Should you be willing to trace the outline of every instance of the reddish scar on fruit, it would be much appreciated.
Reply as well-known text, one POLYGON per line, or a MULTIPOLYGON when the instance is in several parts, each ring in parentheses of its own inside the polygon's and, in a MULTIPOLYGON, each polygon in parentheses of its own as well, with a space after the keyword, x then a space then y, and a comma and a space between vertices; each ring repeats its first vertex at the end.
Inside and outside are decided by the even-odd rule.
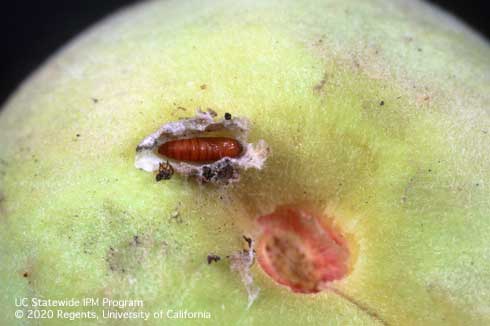
POLYGON ((258 222, 262 230, 257 247, 257 258, 262 269, 275 281, 290 288, 293 292, 308 293, 316 293, 326 288, 326 284, 332 281, 341 279, 349 273, 349 259, 350 253, 346 241, 338 231, 324 223, 323 219, 301 208, 293 207, 278 207, 273 213, 259 217, 258 222))
POLYGON ((243 149, 240 143, 236 139, 223 137, 196 137, 198 138, 182 139, 169 141, 159 146, 158 153, 166 157, 180 161, 197 162, 214 162, 226 157, 232 158, 237 157, 241 154, 243 149))

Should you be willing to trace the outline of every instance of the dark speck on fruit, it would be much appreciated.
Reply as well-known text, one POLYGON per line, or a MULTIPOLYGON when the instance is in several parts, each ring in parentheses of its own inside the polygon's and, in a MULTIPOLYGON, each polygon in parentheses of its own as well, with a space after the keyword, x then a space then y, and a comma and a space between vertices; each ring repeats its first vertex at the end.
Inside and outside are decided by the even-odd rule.
POLYGON ((137 245, 141 244, 141 242, 138 235, 136 235, 133 237, 133 241, 135 245, 137 245))
POLYGON ((243 234, 243 239, 247 242, 249 250, 250 249, 252 249, 252 240, 251 238, 244 235, 243 234))
POLYGON ((217 262, 221 260, 221 257, 217 255, 212 254, 208 254, 207 259, 207 263, 210 264, 213 262, 217 262))

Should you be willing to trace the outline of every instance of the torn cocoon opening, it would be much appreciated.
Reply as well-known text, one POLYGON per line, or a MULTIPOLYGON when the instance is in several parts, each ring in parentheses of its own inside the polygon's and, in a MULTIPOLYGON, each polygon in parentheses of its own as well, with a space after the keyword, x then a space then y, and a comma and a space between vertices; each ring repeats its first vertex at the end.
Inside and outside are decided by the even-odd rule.
POLYGON ((157 172, 160 166, 168 161, 173 171, 184 176, 195 178, 198 182, 224 185, 239 181, 241 171, 251 168, 262 169, 265 162, 270 152, 268 145, 264 140, 259 140, 255 145, 247 142, 250 123, 248 119, 241 117, 228 117, 215 121, 217 113, 210 109, 205 112, 198 109, 194 117, 168 123, 163 125, 156 131, 145 138, 136 148, 135 167, 148 172, 157 172), (238 157, 224 157, 216 161, 203 163, 180 161, 166 157, 158 153, 158 148, 163 144, 170 141, 200 137, 205 137, 212 133, 228 133, 241 144, 242 151, 238 157))

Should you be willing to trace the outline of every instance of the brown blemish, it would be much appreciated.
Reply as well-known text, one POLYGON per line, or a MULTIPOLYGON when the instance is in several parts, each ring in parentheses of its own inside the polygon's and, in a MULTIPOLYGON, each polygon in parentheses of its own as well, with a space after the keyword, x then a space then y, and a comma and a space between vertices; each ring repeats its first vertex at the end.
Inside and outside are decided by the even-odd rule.
POLYGON ((252 238, 248 237, 244 235, 242 236, 243 238, 246 242, 248 246, 248 250, 253 250, 252 244, 253 244, 252 240, 253 242, 252 238))
POLYGON ((372 319, 382 324, 382 325, 389 326, 389 323, 385 320, 375 311, 371 308, 365 304, 357 300, 350 296, 335 288, 330 288, 330 290, 342 298, 349 302, 355 306, 361 311, 367 315, 372 319))
POLYGON ((32 279, 34 268, 34 263, 32 259, 31 257, 23 267, 22 269, 17 271, 18 275, 21 277, 26 280, 29 285, 32 285, 33 281, 33 277, 32 279))
POLYGON ((412 176, 409 180, 409 181, 404 189, 403 194, 401 198, 402 203, 406 203, 407 199, 408 199, 408 195, 410 190, 413 186, 416 176, 412 176))
POLYGON ((327 72, 325 72, 322 78, 319 83, 314 86, 313 89, 316 94, 321 94, 323 91, 325 84, 326 86, 327 78, 327 72))
POLYGON ((170 214, 169 220, 171 221, 175 221, 176 223, 181 224, 183 223, 183 220, 181 215, 180 210, 181 203, 179 201, 179 203, 177 206, 170 214))
POLYGON ((180 112, 184 112, 188 110, 185 107, 181 106, 177 106, 178 105, 175 103, 172 104, 175 106, 176 106, 173 110, 172 109, 171 116, 175 116, 180 112))
POLYGON ((320 47, 323 45, 323 40, 324 39, 320 38, 319 39, 313 42, 313 46, 320 47))
POLYGON ((201 90, 203 90, 207 89, 207 85, 206 84, 202 84, 200 87, 201 90))
POLYGON ((95 98, 92 98, 93 103, 95 104, 99 102, 99 99, 95 98))
POLYGON ((324 42, 324 38, 327 36, 325 35, 321 35, 317 40, 313 42, 313 46, 319 47, 323 47, 322 46, 324 42))
POLYGON ((221 257, 217 255, 213 254, 208 254, 207 257, 207 262, 209 266, 212 262, 216 262, 216 263, 221 260, 221 257))
POLYGON ((133 241, 134 245, 141 245, 142 243, 138 235, 136 235, 133 237, 133 241))
POLYGON ((356 69, 360 70, 361 69, 361 65, 358 58, 353 58, 353 63, 356 69))
POLYGON ((6 217, 5 212, 5 208, 4 206, 6 199, 4 192, 0 190, 0 217, 6 217))
POLYGON ((0 158, 0 176, 5 176, 6 174, 5 168, 6 169, 8 165, 8 163, 6 161, 0 158))
POLYGON ((124 241, 117 246, 110 246, 107 251, 105 259, 109 270, 114 273, 127 274, 125 273, 131 274, 140 269, 145 262, 149 260, 150 254, 156 250, 166 249, 167 245, 166 241, 156 241, 149 237, 142 234, 138 234, 133 236, 130 240, 124 241))
POLYGON ((416 99, 417 104, 421 105, 428 104, 429 104, 431 100, 431 96, 427 94, 421 94, 417 96, 416 99))

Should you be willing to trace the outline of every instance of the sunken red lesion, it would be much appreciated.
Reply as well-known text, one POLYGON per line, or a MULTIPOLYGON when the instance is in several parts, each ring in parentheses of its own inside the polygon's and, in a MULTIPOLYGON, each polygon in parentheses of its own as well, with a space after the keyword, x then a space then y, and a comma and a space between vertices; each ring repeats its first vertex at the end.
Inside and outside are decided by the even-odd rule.
POLYGON ((261 216, 258 221, 262 231, 258 242, 257 253, 257 258, 264 271, 277 282, 290 288, 293 292, 308 293, 315 293, 325 289, 326 284, 332 281, 340 280, 350 272, 349 263, 350 254, 347 242, 341 233, 325 222, 327 221, 315 215, 303 208, 281 206, 269 215, 261 216))

